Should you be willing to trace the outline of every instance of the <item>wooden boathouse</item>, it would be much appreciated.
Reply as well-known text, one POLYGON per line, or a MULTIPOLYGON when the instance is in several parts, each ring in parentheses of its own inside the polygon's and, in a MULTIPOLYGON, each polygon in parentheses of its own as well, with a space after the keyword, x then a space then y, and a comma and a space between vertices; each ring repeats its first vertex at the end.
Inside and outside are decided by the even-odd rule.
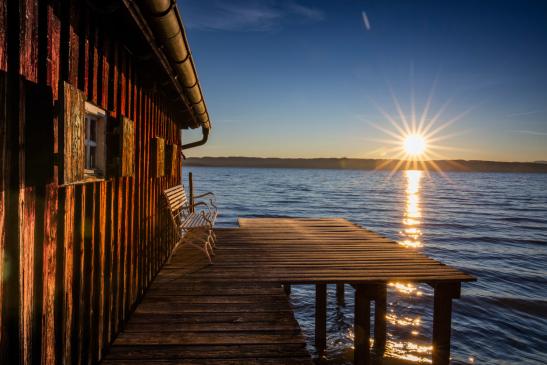
POLYGON ((311 364, 306 343, 288 300, 291 284, 316 284, 315 345, 320 354, 326 347, 326 286, 350 284, 355 288, 355 364, 367 364, 371 362, 369 339, 373 332, 375 352, 382 354, 386 336, 386 284, 392 281, 423 282, 434 287, 433 364, 449 364, 452 299, 459 297, 461 283, 475 279, 343 219, 240 219, 239 228, 215 230, 218 238, 213 266, 196 250, 180 247, 173 252, 176 235, 165 212, 162 191, 181 183, 182 150, 206 143, 211 124, 176 2, 169 0, 4 0, 0 5, 0 212, 0 364, 223 364, 311 364), (181 140, 180 129, 201 128, 204 138, 194 142, 181 140), (371 327, 371 302, 375 310, 371 327))
POLYGON ((172 249, 174 239, 161 208, 161 191, 181 182, 181 146, 180 129, 201 127, 206 140, 210 123, 191 55, 177 8, 169 1, 97 0, 86 1, 56 0, 5 0, 0 3, 0 144, 1 179, 0 208, 0 364, 78 364, 98 362, 172 249))

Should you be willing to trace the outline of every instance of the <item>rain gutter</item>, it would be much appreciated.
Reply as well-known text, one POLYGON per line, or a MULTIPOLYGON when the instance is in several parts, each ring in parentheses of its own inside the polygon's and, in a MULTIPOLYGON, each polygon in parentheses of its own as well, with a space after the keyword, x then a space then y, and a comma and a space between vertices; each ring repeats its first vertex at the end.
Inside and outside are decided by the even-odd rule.
POLYGON ((181 18, 175 0, 143 0, 139 1, 131 0, 122 0, 125 6, 129 11, 166 70, 171 81, 187 108, 191 111, 194 121, 193 126, 202 126, 204 139, 187 145, 198 143, 204 144, 211 128, 211 124, 197 75, 181 18), (145 12, 146 20, 141 11, 141 6, 145 12), (148 27, 149 23, 153 31, 148 27))

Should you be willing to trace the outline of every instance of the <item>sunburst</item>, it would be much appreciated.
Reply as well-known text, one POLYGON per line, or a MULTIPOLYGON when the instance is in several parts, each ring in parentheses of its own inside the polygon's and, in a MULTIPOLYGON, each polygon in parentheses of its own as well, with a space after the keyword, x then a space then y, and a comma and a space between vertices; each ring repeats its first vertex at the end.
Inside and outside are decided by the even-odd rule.
POLYGON ((430 113, 435 87, 434 83, 420 116, 416 115, 416 107, 413 96, 411 102, 411 115, 405 114, 397 97, 391 92, 392 99, 394 106, 394 112, 389 113, 383 108, 376 104, 377 109, 385 119, 382 123, 372 123, 370 124, 391 138, 376 140, 391 146, 383 150, 393 157, 378 165, 377 169, 384 169, 395 161, 390 176, 398 170, 420 169, 429 174, 429 170, 434 170, 446 176, 434 160, 447 159, 441 151, 456 151, 462 149, 446 146, 442 142, 462 133, 446 133, 447 128, 467 115, 472 109, 467 110, 451 118, 446 118, 445 114, 450 102, 445 103, 434 113, 430 113))

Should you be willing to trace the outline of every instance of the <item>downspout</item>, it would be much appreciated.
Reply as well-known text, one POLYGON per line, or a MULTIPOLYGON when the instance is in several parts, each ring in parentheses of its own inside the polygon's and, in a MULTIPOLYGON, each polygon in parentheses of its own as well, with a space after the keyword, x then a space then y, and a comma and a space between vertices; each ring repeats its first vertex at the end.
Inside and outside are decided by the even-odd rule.
POLYGON ((206 126, 202 126, 202 134, 203 132, 202 138, 201 140, 186 144, 185 144, 181 146, 181 150, 183 150, 199 146, 203 145, 207 142, 210 130, 206 126))

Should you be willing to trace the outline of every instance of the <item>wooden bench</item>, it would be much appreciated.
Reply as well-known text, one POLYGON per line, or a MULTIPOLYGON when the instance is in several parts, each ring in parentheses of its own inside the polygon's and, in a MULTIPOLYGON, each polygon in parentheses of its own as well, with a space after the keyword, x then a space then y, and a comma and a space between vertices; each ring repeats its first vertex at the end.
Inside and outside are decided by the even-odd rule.
POLYGON ((211 255, 214 255, 214 251, 216 236, 213 229, 218 213, 214 194, 210 192, 196 196, 194 199, 204 199, 199 201, 189 202, 183 185, 180 185, 167 189, 163 193, 166 203, 166 207, 169 212, 172 222, 178 235, 178 241, 176 245, 191 245, 203 251, 211 263, 211 255))

